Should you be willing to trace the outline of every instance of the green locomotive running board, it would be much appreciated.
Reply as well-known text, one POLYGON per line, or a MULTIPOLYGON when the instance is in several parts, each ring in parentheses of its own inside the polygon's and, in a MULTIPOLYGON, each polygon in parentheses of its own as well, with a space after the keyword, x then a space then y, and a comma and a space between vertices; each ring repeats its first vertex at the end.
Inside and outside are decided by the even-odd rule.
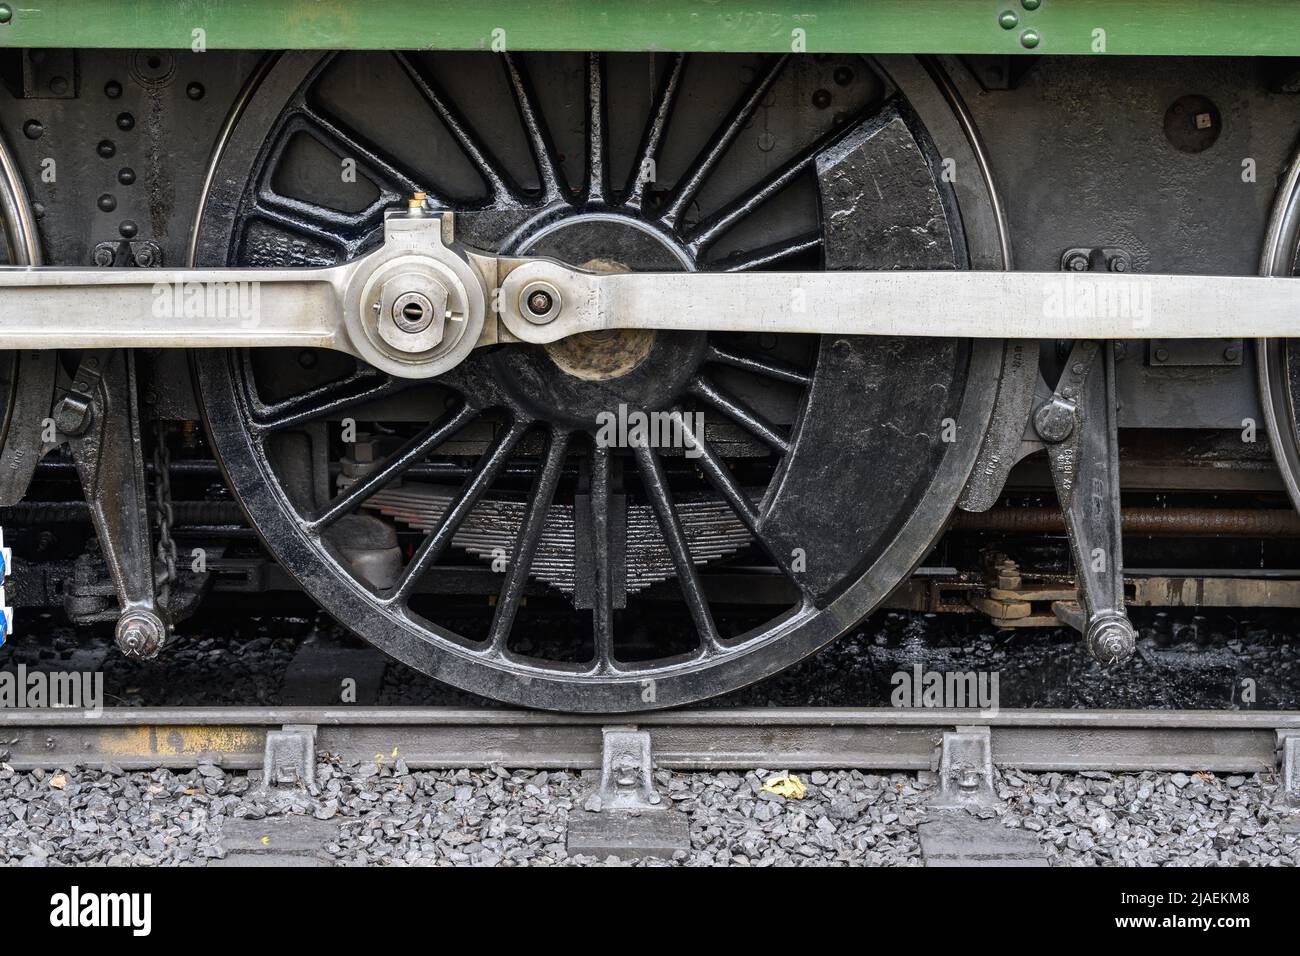
POLYGON ((989 54, 1300 55, 1300 0, 849 0, 0 0, 0 47, 78 47, 211 49, 411 49, 756 51, 989 54))

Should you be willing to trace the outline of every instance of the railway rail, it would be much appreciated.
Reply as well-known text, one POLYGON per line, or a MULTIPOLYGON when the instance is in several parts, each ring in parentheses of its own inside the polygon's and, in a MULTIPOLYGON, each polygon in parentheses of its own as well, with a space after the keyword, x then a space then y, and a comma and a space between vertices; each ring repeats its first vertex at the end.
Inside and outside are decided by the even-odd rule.
MULTIPOLYGON (((1268 774, 1282 768, 1288 790, 1300 783, 1300 711, 1000 710, 877 708, 717 708, 638 714, 634 726, 650 735, 656 766, 676 770, 820 768, 922 771, 937 769, 946 734, 987 727, 993 765, 1042 772, 1174 770, 1268 774)), ((532 769, 588 769, 602 766, 602 730, 630 725, 616 716, 561 714, 519 710, 385 707, 267 708, 165 708, 108 708, 95 715, 73 710, 17 709, 0 711, 0 756, 15 769, 116 766, 122 769, 192 768, 208 762, 234 771, 264 768, 269 734, 307 730, 314 734, 315 748, 346 762, 402 760, 409 768, 526 767, 532 769)))

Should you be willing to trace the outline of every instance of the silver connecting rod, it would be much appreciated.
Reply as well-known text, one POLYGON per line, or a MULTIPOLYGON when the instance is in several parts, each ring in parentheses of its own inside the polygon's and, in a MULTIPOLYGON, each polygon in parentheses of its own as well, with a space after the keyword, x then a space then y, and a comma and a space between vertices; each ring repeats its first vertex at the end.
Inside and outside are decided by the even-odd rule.
POLYGON ((0 348, 16 349, 148 347, 229 347, 286 346, 344 348, 343 296, 351 266, 333 268, 288 270, 266 269, 85 269, 18 267, 0 269, 0 348))
POLYGON ((520 340, 542 344, 576 333, 618 328, 1032 339, 1071 339, 1285 337, 1300 334, 1300 285, 1287 278, 1115 273, 940 271, 701 273, 590 273, 545 260, 535 260, 512 269, 503 282, 504 324, 520 340), (535 307, 558 299, 554 315, 535 307))
POLYGON ((102 270, 20 267, 0 268, 0 349, 111 348, 319 347, 342 350, 400 377, 433 377, 456 365, 478 346, 511 342, 546 343, 580 333, 611 329, 641 329, 1034 339, 1285 337, 1300 335, 1300 287, 1288 278, 962 271, 754 273, 592 273, 546 259, 505 259, 477 252, 453 242, 453 217, 412 210, 388 214, 382 247, 351 263, 320 269, 194 269, 102 270))
POLYGON ((419 378, 438 375, 462 361, 475 346, 496 341, 496 324, 485 322, 487 289, 495 282, 496 259, 451 246, 451 217, 430 216, 414 210, 386 217, 384 242, 378 249, 354 261, 329 268, 261 269, 80 269, 18 267, 0 268, 0 349, 36 349, 318 347, 344 351, 397 376, 419 378))

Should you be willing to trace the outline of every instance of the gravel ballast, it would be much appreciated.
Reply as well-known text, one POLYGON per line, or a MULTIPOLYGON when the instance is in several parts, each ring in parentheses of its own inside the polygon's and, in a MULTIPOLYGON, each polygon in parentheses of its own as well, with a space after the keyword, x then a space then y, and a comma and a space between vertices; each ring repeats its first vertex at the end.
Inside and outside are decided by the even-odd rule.
MULTIPOLYGON (((614 862, 566 855, 566 821, 581 809, 593 782, 577 773, 513 770, 412 772, 399 761, 345 767, 323 761, 315 791, 258 792, 256 779, 208 766, 186 773, 73 770, 23 773, 0 764, 0 863, 11 866, 98 865, 202 865, 226 855, 220 832, 230 818, 263 819, 269 828, 305 818, 337 824, 337 835, 323 844, 321 856, 339 865, 588 865, 614 862)), ((1052 865, 1300 865, 1300 834, 1291 827, 1291 815, 1275 806, 1276 784, 1271 776, 1140 773, 1031 774, 1008 770, 997 777, 1002 806, 980 814, 1035 835, 1052 865)), ((800 801, 761 792, 770 772, 659 773, 658 786, 690 821, 692 849, 671 860, 641 860, 641 865, 736 866, 807 865, 923 865, 917 826, 926 820, 928 789, 912 774, 872 774, 855 771, 801 771, 807 795, 800 801)))

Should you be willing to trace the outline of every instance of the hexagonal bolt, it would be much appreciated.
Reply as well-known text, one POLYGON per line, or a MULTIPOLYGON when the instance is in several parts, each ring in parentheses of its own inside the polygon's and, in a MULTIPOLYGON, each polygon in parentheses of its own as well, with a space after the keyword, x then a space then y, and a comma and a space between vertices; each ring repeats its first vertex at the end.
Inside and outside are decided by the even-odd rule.
POLYGON ((368 435, 359 434, 356 441, 352 443, 349 457, 355 462, 361 464, 373 463, 380 460, 381 452, 379 442, 368 435))
POLYGON ((1019 589, 1023 582, 1016 562, 1009 559, 1005 559, 996 566, 998 589, 1013 591, 1019 589))
POLYGON ((1089 624, 1085 638, 1088 650, 1097 661, 1104 664, 1117 664, 1125 662, 1134 653, 1136 646, 1136 631, 1126 617, 1114 615, 1096 619, 1089 624))
POLYGON ((1068 254, 1063 265, 1069 271, 1078 272, 1089 271, 1091 264, 1088 256, 1081 252, 1075 252, 1068 254))
POLYGON ((118 647, 125 656, 132 659, 147 660, 155 658, 165 644, 167 633, 166 625, 158 615, 150 611, 141 609, 126 612, 118 620, 115 631, 115 639, 118 647))

